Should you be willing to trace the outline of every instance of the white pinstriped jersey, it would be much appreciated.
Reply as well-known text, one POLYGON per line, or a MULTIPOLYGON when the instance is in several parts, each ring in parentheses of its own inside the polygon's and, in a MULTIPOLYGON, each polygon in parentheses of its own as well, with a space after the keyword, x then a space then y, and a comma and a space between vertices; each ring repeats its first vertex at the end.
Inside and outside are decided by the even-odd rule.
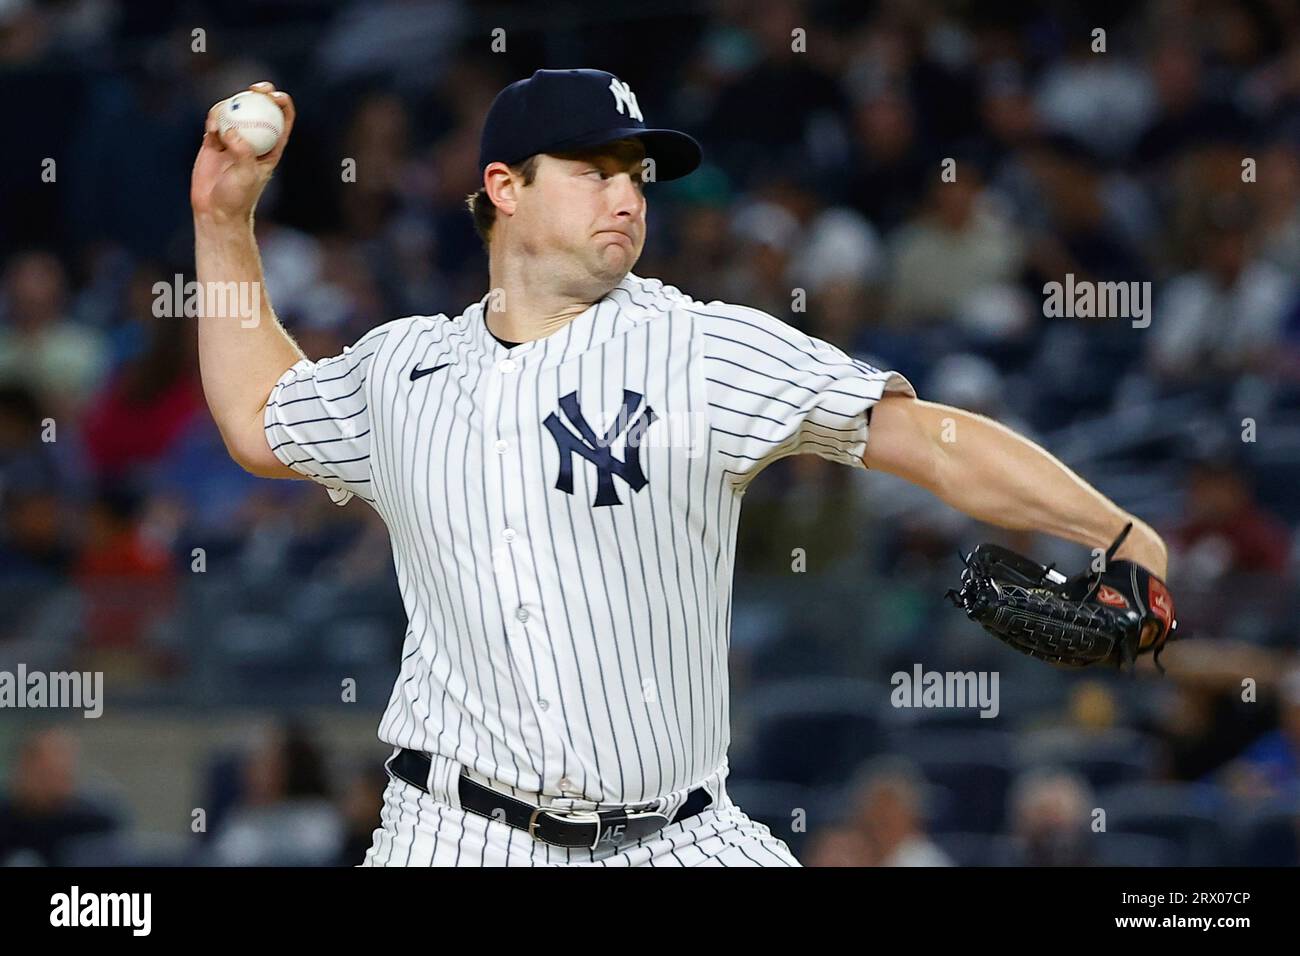
POLYGON ((630 274, 610 293, 552 335, 507 349, 491 335, 483 318, 490 294, 456 318, 410 316, 377 327, 333 359, 299 362, 280 379, 269 397, 264 420, 269 443, 285 465, 324 484, 341 503, 354 494, 370 503, 388 524, 408 625, 400 671, 378 733, 385 743, 444 755, 480 776, 532 793, 614 803, 646 801, 683 792, 724 767, 729 738, 728 657, 734 547, 744 488, 766 463, 790 454, 811 453, 859 468, 868 433, 868 411, 886 389, 914 394, 903 376, 874 368, 758 309, 695 300, 662 282, 630 274))

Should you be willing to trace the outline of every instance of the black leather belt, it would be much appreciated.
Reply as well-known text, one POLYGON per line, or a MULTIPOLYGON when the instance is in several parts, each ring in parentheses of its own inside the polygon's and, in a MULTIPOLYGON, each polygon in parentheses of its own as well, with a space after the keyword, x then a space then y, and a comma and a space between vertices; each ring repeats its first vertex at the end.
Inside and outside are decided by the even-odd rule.
MULTIPOLYGON (((682 805, 671 817, 661 812, 637 810, 630 806, 598 811, 536 806, 504 794, 478 782, 461 773, 458 784, 459 798, 463 809, 525 831, 533 838, 558 847, 596 849, 602 844, 617 846, 643 839, 666 826, 698 814, 713 804, 713 797, 702 786, 691 790, 682 805)), ((385 765, 390 774, 428 793, 427 781, 432 759, 427 753, 401 748, 385 765)))

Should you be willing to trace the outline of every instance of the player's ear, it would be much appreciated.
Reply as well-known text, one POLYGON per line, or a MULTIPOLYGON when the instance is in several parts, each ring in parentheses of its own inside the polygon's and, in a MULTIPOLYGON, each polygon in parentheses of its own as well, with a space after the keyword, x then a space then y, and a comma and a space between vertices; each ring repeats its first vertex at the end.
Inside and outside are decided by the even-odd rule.
POLYGON ((492 162, 484 169, 484 187, 485 191, 498 210, 507 214, 513 214, 518 201, 518 192, 520 181, 504 162, 492 162))

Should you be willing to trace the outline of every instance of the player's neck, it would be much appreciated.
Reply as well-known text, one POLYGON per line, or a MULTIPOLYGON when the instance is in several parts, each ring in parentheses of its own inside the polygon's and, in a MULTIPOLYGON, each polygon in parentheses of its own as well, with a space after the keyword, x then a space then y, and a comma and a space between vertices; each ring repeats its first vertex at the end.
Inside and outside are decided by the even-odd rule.
POLYGON ((558 284, 553 275, 530 275, 527 269, 498 268, 499 263, 493 262, 490 269, 489 294, 484 317, 490 332, 499 338, 512 342, 527 342, 554 334, 601 299, 617 284, 573 288, 558 284))

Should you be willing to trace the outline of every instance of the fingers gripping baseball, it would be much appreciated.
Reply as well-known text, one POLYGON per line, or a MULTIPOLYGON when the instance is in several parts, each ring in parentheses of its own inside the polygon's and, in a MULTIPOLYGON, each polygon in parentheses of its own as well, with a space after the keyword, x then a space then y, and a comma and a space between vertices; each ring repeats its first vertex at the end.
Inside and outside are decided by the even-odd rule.
POLYGON ((237 122, 231 110, 232 98, 213 105, 206 117, 202 143, 192 172, 191 199, 194 215, 219 221, 236 221, 249 216, 283 153, 294 122, 295 112, 291 97, 268 82, 260 82, 249 87, 248 93, 261 94, 268 99, 240 94, 239 104, 245 111, 240 118, 251 113, 260 113, 254 122, 237 122))

